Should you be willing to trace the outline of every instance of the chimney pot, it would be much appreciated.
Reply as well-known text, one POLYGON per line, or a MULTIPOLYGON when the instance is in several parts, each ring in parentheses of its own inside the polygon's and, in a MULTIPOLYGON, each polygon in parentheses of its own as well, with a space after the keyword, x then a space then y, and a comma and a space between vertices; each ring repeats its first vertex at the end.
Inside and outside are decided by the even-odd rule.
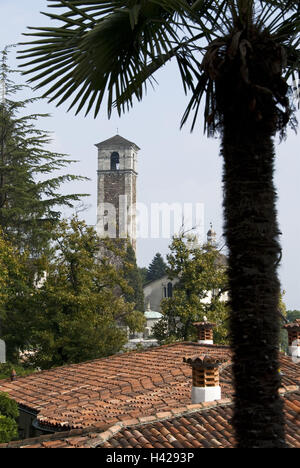
POLYGON ((16 380, 17 375, 15 370, 13 369, 11 373, 11 380, 12 382, 16 380))
POLYGON ((219 381, 219 366, 223 363, 227 361, 227 359, 222 357, 208 356, 202 356, 186 357, 182 360, 192 367, 192 379, 193 383, 192 390, 192 403, 195 404, 213 401, 221 399, 221 389, 219 381))
POLYGON ((213 337, 213 328, 217 325, 214 323, 208 322, 206 317, 204 317, 204 321, 202 322, 197 322, 193 323, 197 330, 198 340, 198 344, 203 344, 207 345, 207 344, 211 345, 214 344, 213 337))

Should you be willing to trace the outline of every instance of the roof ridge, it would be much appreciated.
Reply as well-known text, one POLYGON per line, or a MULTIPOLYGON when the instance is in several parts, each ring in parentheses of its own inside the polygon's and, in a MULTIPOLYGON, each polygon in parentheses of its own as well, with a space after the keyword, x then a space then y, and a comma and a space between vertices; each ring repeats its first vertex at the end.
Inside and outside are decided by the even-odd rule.
POLYGON ((95 146, 99 148, 112 145, 113 146, 122 146, 133 147, 137 150, 141 149, 133 142, 125 138, 118 134, 117 134, 96 144, 95 146))

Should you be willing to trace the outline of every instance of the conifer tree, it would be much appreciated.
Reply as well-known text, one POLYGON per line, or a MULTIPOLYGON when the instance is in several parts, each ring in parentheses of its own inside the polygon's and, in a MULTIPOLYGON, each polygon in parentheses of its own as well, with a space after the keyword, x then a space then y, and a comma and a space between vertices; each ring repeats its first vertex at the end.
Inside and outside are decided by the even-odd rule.
POLYGON ((136 311, 144 312, 144 295, 143 290, 142 277, 140 272, 137 266, 135 253, 131 243, 128 242, 126 249, 125 262, 125 277, 128 283, 131 288, 130 292, 126 294, 126 300, 129 302, 134 302, 136 311))
POLYGON ((48 114, 32 114, 26 115, 26 107, 40 99, 38 98, 30 98, 23 100, 18 100, 20 96, 30 89, 27 85, 14 84, 15 72, 8 66, 8 54, 9 50, 7 46, 1 54, 0 67, 1 94, 0 99, 0 226, 7 239, 11 240, 21 250, 28 249, 32 256, 36 256, 47 244, 54 226, 60 218, 59 208, 63 206, 73 206, 73 202, 78 201, 82 195, 60 195, 59 188, 65 182, 75 180, 85 180, 85 178, 72 175, 65 175, 49 177, 54 172, 65 167, 73 161, 66 159, 66 155, 51 152, 46 147, 51 142, 49 132, 40 130, 35 127, 35 121, 41 118, 48 117, 48 114))
POLYGON ((163 259, 163 258, 160 253, 156 253, 156 254, 153 259, 149 266, 147 276, 147 281, 153 281, 161 278, 166 274, 166 270, 167 266, 163 259))

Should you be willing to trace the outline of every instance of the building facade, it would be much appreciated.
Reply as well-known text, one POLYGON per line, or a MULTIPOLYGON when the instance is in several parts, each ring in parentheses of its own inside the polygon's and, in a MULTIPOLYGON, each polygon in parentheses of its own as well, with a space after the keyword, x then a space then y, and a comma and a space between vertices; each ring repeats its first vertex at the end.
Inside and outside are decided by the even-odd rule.
POLYGON ((136 144, 127 140, 119 135, 113 137, 97 144, 98 152, 98 171, 97 232, 100 237, 120 238, 123 239, 129 238, 135 251, 136 251, 136 197, 137 171, 137 156, 140 149, 136 144))
POLYGON ((162 278, 146 283, 143 289, 144 293, 145 305, 146 307, 150 304, 151 309, 158 312, 161 312, 161 301, 164 299, 173 297, 173 289, 174 285, 178 282, 178 278, 170 280, 167 275, 162 277, 162 278))

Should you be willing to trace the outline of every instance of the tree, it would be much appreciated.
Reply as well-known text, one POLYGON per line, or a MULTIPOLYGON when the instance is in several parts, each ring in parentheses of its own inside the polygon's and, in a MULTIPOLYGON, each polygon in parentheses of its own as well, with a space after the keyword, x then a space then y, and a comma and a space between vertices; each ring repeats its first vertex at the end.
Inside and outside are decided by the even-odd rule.
POLYGON ((4 239, 3 234, 0 227, 0 283, 0 311, 7 300, 10 293, 11 289, 13 285, 13 279, 19 273, 20 269, 19 265, 17 260, 16 251, 10 243, 4 239))
POLYGON ((127 282, 131 289, 125 296, 126 302, 135 302, 135 308, 137 311, 144 312, 144 296, 143 289, 142 278, 137 266, 136 261, 136 256, 133 248, 130 242, 128 242, 126 248, 126 253, 124 259, 124 275, 127 282))
POLYGON ((142 284, 144 287, 147 282, 147 279, 148 269, 145 267, 138 267, 138 270, 141 278, 142 284))
POLYGON ((166 273, 166 268, 167 266, 163 259, 163 258, 160 253, 156 253, 156 254, 153 259, 149 266, 147 274, 147 281, 154 281, 154 280, 162 278, 166 273))
POLYGON ((287 318, 289 322, 293 322, 297 319, 300 319, 300 310, 292 310, 294 311, 289 310, 288 312, 287 310, 287 318))
MULTIPOLYGON (((24 291, 26 287, 28 279, 28 271, 26 271, 24 267, 27 262, 28 257, 26 253, 20 254, 17 248, 4 238, 3 234, 0 227, 0 309, 0 338, 4 338, 6 331, 7 322, 11 320, 7 316, 7 304, 14 298, 18 298, 18 300, 22 301, 24 291)), ((15 338, 17 341, 22 333, 23 327, 21 327, 15 338)), ((7 352, 9 352, 9 346, 6 342, 7 348, 7 352)))
POLYGON ((19 348, 23 346, 27 339, 27 331, 20 313, 26 306, 27 298, 32 296, 35 292, 34 278, 37 271, 43 267, 44 262, 42 258, 34 261, 29 258, 28 251, 20 252, 18 247, 7 240, 3 234, 0 227, 0 323, 0 338, 3 338, 6 343, 6 348, 7 358, 14 363, 18 362, 19 354, 19 348))
POLYGON ((6 362, 7 363, 1 364, 0 365, 0 380, 9 379, 11 376, 13 371, 15 371, 17 376, 20 377, 26 376, 35 372, 36 370, 32 368, 18 364, 6 362))
MULTIPOLYGON (((23 344, 19 343, 19 348, 27 353, 27 362, 43 369, 107 356, 118 352, 127 341, 126 327, 139 330, 143 316, 134 310, 134 303, 126 302, 125 294, 131 291, 124 277, 123 271, 112 263, 110 258, 99 254, 100 244, 107 242, 98 238, 97 233, 75 217, 68 222, 63 220, 56 228, 52 253, 46 266, 47 275, 38 288, 34 288, 20 302, 19 297, 13 298, 7 306, 7 322, 4 322, 4 338, 9 345, 22 326, 24 330, 22 334, 23 344)), ((115 249, 114 255, 124 254, 123 250, 115 249)), ((112 250, 113 242, 105 247, 112 250)))
POLYGON ((8 48, 1 52, 0 69, 0 80, 3 90, 3 96, 0 102, 0 225, 7 239, 12 241, 21 250, 27 249, 34 257, 48 245, 52 229, 57 223, 60 217, 60 210, 62 206, 73 206, 73 202, 79 200, 84 195, 61 195, 58 191, 63 183, 74 180, 85 180, 87 178, 69 175, 48 178, 57 170, 61 170, 74 161, 67 160, 65 155, 51 152, 46 147, 51 142, 49 133, 35 128, 35 121, 40 118, 49 116, 36 114, 24 115, 25 108, 38 99, 32 98, 24 100, 18 100, 16 95, 25 92, 28 86, 14 84, 14 71, 8 67, 8 48))
POLYGON ((278 132, 283 135, 288 123, 294 124, 288 79, 297 76, 300 66, 299 31, 299 2, 295 0, 235 0, 224 2, 205 0, 102 1, 98 2, 50 0, 50 6, 59 8, 58 14, 46 13, 49 17, 60 21, 60 26, 39 28, 28 34, 34 37, 22 53, 23 64, 38 88, 48 86, 44 95, 61 103, 72 97, 70 109, 77 105, 77 113, 86 105, 87 113, 93 108, 96 117, 105 97, 110 115, 114 107, 120 114, 132 106, 135 98, 142 101, 148 83, 153 81, 153 74, 173 58, 177 61, 185 91, 190 92, 192 96, 183 118, 183 124, 193 112, 193 129, 197 121, 201 102, 205 96, 204 115, 205 129, 209 135, 221 134, 221 151, 224 161, 224 201, 225 233, 228 250, 230 303, 231 311, 230 329, 234 363, 235 405, 233 421, 238 447, 285 447, 283 405, 278 391, 281 384, 278 369, 279 316, 278 309, 280 287, 277 272, 280 255, 279 232, 275 207, 276 193, 273 180, 275 155, 274 138, 278 132))
POLYGON ((18 408, 16 402, 10 399, 6 393, 0 393, 0 443, 5 443, 9 442, 14 439, 18 437, 18 430, 16 421, 18 417, 18 408))
POLYGON ((170 247, 170 252, 167 256, 168 263, 167 274, 170 279, 179 279, 173 289, 172 297, 163 300, 161 306, 162 318, 155 327, 154 335, 161 342, 177 340, 187 340, 195 335, 194 322, 203 320, 205 315, 211 321, 217 323, 215 338, 216 343, 222 343, 226 342, 228 331, 226 324, 229 314, 227 302, 224 298, 227 288, 227 282, 226 267, 224 259, 215 246, 208 244, 201 246, 197 244, 195 236, 188 236, 185 232, 173 237, 170 247))

